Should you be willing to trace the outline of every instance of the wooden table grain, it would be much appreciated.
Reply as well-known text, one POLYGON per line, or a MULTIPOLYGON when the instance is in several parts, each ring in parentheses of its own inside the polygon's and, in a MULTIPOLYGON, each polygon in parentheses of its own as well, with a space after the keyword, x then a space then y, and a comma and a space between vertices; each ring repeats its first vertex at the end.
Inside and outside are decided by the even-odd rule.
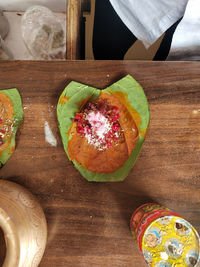
POLYGON ((39 200, 45 212, 48 224, 48 241, 45 253, 40 265, 41 267, 52 266, 60 267, 64 266, 81 267, 101 266, 106 267, 125 267, 129 266, 138 267, 146 266, 137 248, 132 239, 129 229, 129 221, 132 213, 138 205, 151 201, 157 202, 170 208, 191 222, 200 231, 200 225, 200 62, 147 62, 125 61, 76 61, 54 62, 26 62, 12 61, 0 63, 0 89, 17 87, 22 97, 24 109, 24 122, 17 137, 17 147, 12 157, 0 171, 0 178, 14 181, 29 189, 39 200), (131 74, 143 87, 149 101, 151 116, 150 127, 141 153, 133 169, 124 182, 116 183, 92 183, 85 180, 68 160, 63 149, 57 125, 56 107, 59 96, 67 84, 72 80, 100 88, 106 87, 127 74, 131 74), (53 147, 45 141, 44 128, 44 121, 48 122, 57 140, 57 146, 53 147))

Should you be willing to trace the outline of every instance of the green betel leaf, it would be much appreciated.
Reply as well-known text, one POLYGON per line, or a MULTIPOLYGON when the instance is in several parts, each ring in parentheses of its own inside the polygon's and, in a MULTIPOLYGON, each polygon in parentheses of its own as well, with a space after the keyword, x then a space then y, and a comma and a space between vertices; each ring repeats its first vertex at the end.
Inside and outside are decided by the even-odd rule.
POLYGON ((141 132, 144 131, 146 132, 149 123, 150 117, 149 107, 148 102, 142 87, 141 86, 132 76, 128 75, 123 78, 106 89, 104 91, 108 93, 111 92, 120 92, 124 93, 124 96, 127 103, 129 103, 132 108, 139 114, 141 121, 141 123, 139 123, 139 129, 141 132))
MULTIPOLYGON (((17 89, 13 88, 15 89, 0 90, 0 96, 1 105, 2 105, 8 114, 7 109, 13 110, 12 114, 9 115, 12 117, 8 117, 6 121, 8 121, 8 125, 7 127, 11 127, 11 130, 10 135, 7 139, 3 140, 4 142, 2 146, 0 148, 0 162, 1 166, 5 164, 15 150, 15 139, 18 127, 22 123, 23 119, 23 111, 21 98, 19 93, 17 89), (5 99, 4 99, 3 95, 7 96, 8 102, 10 101, 10 102, 7 107, 6 105, 4 106, 5 99), (12 122, 12 125, 10 125, 10 122, 12 122), (5 150, 4 148, 5 145, 5 150)), ((5 127, 4 125, 1 127, 5 127)), ((2 122, 5 123, 7 122, 2 122)))
POLYGON ((81 84, 72 81, 64 90, 59 100, 57 108, 57 113, 60 131, 65 151, 67 154, 69 159, 72 161, 83 177, 89 181, 104 182, 122 181, 125 179, 132 168, 138 156, 145 138, 150 116, 148 102, 141 86, 129 75, 105 89, 101 91, 92 87, 81 84), (67 148, 68 148, 68 143, 71 139, 69 132, 73 123, 73 119, 87 101, 91 101, 98 98, 102 92, 111 95, 118 99, 128 109, 138 128, 139 135, 134 148, 128 158, 124 163, 122 167, 111 173, 98 173, 89 171, 75 160, 70 158, 67 148))

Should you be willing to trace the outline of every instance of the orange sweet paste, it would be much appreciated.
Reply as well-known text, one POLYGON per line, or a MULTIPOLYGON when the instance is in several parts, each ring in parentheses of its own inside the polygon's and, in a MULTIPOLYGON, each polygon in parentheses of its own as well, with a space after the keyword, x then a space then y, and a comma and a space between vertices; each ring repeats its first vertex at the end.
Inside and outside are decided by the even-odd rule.
POLYGON ((90 144, 84 136, 77 132, 76 128, 76 124, 77 123, 73 122, 68 134, 71 138, 68 144, 67 150, 70 158, 77 161, 81 166, 92 172, 101 173, 111 173, 117 170, 122 167, 127 159, 128 159, 136 144, 136 142, 139 136, 138 125, 139 121, 139 117, 137 117, 135 111, 134 114, 135 116, 132 115, 133 111, 127 108, 127 102, 125 102, 124 97, 119 96, 112 92, 110 95, 102 91, 97 101, 105 101, 111 106, 118 107, 119 111, 119 115, 118 124, 120 125, 123 134, 118 138, 117 143, 113 142, 108 148, 102 150, 98 150, 94 145, 90 144), (138 123, 134 122, 136 117, 137 122, 138 123))
POLYGON ((60 104, 64 104, 68 102, 67 101, 71 98, 70 97, 64 96, 60 98, 59 101, 60 104))
POLYGON ((13 122, 14 109, 13 104, 10 98, 6 95, 2 93, 0 93, 0 131, 1 139, 3 140, 3 144, 0 147, 0 153, 2 153, 9 145, 11 141, 11 138, 13 122))

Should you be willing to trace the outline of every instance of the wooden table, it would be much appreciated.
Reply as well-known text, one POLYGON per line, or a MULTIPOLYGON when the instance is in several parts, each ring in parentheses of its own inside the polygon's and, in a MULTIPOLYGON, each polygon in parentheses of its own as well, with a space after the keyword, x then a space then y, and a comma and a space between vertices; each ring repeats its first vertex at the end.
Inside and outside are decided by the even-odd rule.
POLYGON ((92 61, 46 62, 0 62, 0 89, 17 87, 22 95, 24 110, 24 121, 17 139, 17 147, 12 157, 0 172, 0 177, 14 181, 26 187, 39 199, 45 212, 48 223, 48 241, 45 253, 40 266, 58 266, 87 267, 100 266, 107 267, 114 266, 124 267, 128 266, 139 267, 146 266, 137 248, 132 239, 129 229, 129 221, 132 213, 137 206, 148 201, 155 201, 167 206, 191 222, 199 232, 200 228, 200 84, 200 63, 191 63, 115 61, 104 61, 96 62, 92 61), (68 83, 73 80, 101 88, 106 87, 129 73, 142 84, 149 101, 151 114, 151 120, 147 137, 140 155, 132 171, 124 182, 116 183, 89 183, 84 179, 68 160, 63 149, 57 125, 56 112, 56 107, 59 95, 68 83), (53 147, 45 142, 44 127, 44 121, 48 122, 58 142, 57 147, 53 147))

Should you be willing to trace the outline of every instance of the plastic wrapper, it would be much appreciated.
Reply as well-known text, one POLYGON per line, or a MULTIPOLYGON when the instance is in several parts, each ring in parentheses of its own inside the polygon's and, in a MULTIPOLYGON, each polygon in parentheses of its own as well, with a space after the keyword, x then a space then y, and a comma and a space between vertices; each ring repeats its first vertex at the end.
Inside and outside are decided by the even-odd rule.
POLYGON ((22 36, 25 43, 28 49, 32 55, 34 59, 42 60, 42 59, 46 60, 57 59, 65 59, 66 49, 65 33, 64 28, 60 21, 58 17, 56 17, 52 11, 45 7, 41 6, 33 6, 28 8, 24 14, 22 18, 22 36))

